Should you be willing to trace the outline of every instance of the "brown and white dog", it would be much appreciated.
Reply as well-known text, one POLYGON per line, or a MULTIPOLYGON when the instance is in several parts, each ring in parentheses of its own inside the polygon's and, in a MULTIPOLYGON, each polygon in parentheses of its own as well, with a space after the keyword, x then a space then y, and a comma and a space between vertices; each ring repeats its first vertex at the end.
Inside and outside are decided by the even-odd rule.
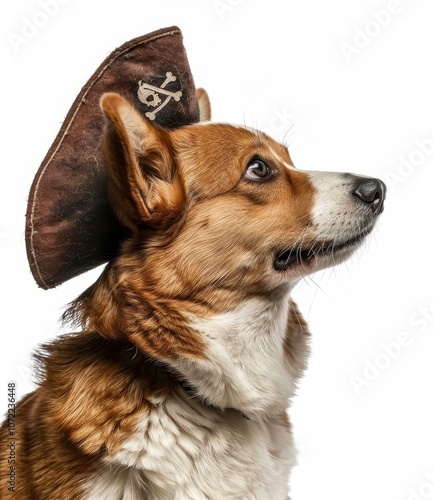
POLYGON ((287 149, 263 133, 236 126, 205 122, 167 131, 145 121, 126 100, 115 94, 106 94, 100 102, 106 118, 104 154, 110 181, 110 199, 118 218, 132 232, 116 259, 107 266, 98 280, 72 304, 66 317, 82 325, 83 331, 61 337, 38 352, 40 386, 18 404, 16 419, 20 437, 17 442, 16 493, 4 487, 9 467, 6 454, 8 439, 4 423, 1 444, 1 497, 24 500, 243 499, 287 499, 289 472, 295 461, 290 425, 285 413, 307 361, 309 338, 307 326, 290 296, 294 285, 305 275, 342 262, 357 248, 371 230, 383 208, 385 188, 380 180, 349 174, 301 171, 294 168, 287 149))

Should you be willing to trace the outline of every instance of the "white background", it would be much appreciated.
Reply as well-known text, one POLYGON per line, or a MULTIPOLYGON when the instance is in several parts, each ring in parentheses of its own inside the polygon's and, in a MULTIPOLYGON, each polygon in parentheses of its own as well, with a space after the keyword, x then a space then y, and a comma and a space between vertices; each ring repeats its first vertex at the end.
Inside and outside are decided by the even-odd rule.
POLYGON ((210 91, 214 120, 239 123, 264 129, 281 141, 295 120, 288 137, 295 165, 302 169, 347 171, 380 177, 388 182, 386 209, 375 232, 362 251, 348 263, 300 283, 294 294, 309 322, 313 335, 311 363, 291 410, 299 462, 291 477, 293 500, 401 500, 433 498, 433 270, 431 246, 433 195, 433 4, 427 0, 311 0, 295 1, 223 0, 87 2, 83 0, 53 1, 59 8, 44 19, 41 1, 1 0, 0 14, 2 159, 0 169, 0 267, 1 287, 0 412, 6 410, 7 381, 16 381, 20 396, 32 389, 31 351, 59 332, 58 320, 64 305, 94 281, 99 269, 48 292, 37 288, 30 273, 25 255, 24 222, 27 195, 33 178, 77 93, 106 55, 127 40, 162 27, 180 26, 196 84, 210 91), (39 23, 31 38, 16 41, 31 20, 39 23))

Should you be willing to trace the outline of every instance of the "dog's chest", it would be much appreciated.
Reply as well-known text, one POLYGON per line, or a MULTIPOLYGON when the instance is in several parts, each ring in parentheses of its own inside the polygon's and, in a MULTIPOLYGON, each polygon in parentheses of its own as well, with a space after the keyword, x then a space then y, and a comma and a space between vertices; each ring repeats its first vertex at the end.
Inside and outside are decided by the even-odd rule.
POLYGON ((121 444, 118 450, 106 459, 106 464, 101 472, 90 484, 88 500, 104 499, 109 500, 160 499, 181 500, 205 498, 214 499, 228 498, 235 499, 266 499, 275 500, 287 498, 287 483, 289 471, 294 461, 290 430, 283 417, 257 422, 248 420, 236 411, 228 410, 222 414, 205 407, 200 413, 191 401, 191 405, 169 402, 145 415, 132 436, 121 444))

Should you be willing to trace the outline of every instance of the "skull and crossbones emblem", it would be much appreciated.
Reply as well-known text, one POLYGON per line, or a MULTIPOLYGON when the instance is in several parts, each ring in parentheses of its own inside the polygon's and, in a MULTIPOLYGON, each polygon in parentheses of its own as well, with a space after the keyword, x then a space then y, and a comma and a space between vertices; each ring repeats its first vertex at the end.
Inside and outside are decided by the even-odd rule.
POLYGON ((175 81, 178 79, 170 72, 166 72, 166 78, 159 88, 140 80, 138 83, 139 87, 137 93, 138 99, 144 104, 151 108, 156 108, 151 111, 146 112, 145 116, 151 120, 155 120, 156 114, 167 105, 172 98, 176 101, 179 101, 182 96, 182 91, 173 92, 165 88, 170 83, 175 81), (165 100, 161 100, 161 96, 165 96, 165 100))

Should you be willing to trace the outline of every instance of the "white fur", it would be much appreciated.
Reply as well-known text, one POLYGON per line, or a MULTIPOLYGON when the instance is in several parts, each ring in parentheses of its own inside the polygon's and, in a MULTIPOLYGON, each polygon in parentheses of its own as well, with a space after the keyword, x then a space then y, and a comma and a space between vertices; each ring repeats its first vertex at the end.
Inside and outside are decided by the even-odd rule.
POLYGON ((291 375, 291 368, 284 354, 284 342, 287 329, 288 316, 289 288, 285 286, 275 292, 269 299, 251 299, 235 310, 206 319, 194 318, 192 325, 207 341, 206 360, 193 360, 181 359, 170 364, 195 388, 197 394, 213 405, 223 408, 235 408, 251 418, 279 414, 287 408, 289 398, 293 395, 295 387, 294 380, 291 375))
POLYGON ((86 500, 136 500, 143 498, 143 494, 147 489, 140 470, 133 468, 123 468, 108 466, 102 473, 98 474, 98 478, 92 481, 92 485, 86 490, 90 492, 86 500))
POLYGON ((203 499, 282 500, 287 498, 289 469, 294 465, 293 446, 289 430, 277 417, 268 420, 248 421, 239 412, 232 410, 221 412, 213 408, 203 406, 184 395, 159 405, 149 414, 143 414, 135 432, 121 447, 119 451, 108 459, 106 471, 92 480, 92 488, 88 500, 133 500, 141 498, 152 500, 196 500, 203 499))
POLYGON ((351 194, 353 179, 344 174, 331 172, 320 172, 310 171, 308 173, 316 190, 312 215, 312 220, 315 227, 317 238, 323 240, 331 240, 338 244, 357 235, 369 225, 375 224, 371 216, 371 209, 361 204, 357 204, 355 197, 351 194))

